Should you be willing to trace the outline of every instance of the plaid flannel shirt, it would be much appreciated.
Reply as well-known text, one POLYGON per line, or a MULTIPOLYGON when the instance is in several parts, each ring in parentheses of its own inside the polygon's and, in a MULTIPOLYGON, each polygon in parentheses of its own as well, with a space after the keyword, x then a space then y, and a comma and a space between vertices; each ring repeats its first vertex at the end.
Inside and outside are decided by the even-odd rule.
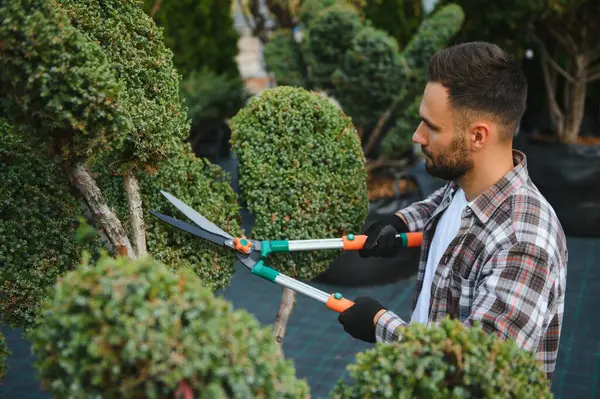
MULTIPOLYGON (((493 186, 470 203, 463 212, 460 229, 437 265, 431 289, 429 324, 434 324, 447 315, 469 325, 475 320, 479 321, 486 332, 514 340, 523 349, 535 352, 550 381, 554 372, 563 317, 566 282, 567 249, 565 235, 554 211, 529 178, 525 154, 513 149, 514 168, 493 186)), ((439 218, 450 203, 457 188, 456 183, 450 182, 425 199, 397 212, 405 216, 410 231, 423 231, 424 235, 415 292, 411 309, 413 312, 423 283, 429 247, 439 218)), ((388 309, 376 323, 376 337, 378 342, 391 342, 401 340, 401 327, 408 323, 388 309)))

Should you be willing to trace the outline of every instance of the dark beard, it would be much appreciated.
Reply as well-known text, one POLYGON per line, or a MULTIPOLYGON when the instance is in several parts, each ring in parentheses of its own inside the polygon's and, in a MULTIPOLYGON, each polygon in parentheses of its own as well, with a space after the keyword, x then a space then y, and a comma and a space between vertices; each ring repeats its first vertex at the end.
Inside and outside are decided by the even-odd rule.
POLYGON ((427 155, 428 159, 426 160, 425 167, 426 171, 432 176, 438 178, 449 181, 453 181, 461 178, 472 169, 473 164, 465 144, 460 138, 456 138, 445 151, 437 156, 434 155, 422 148, 423 153, 427 155))

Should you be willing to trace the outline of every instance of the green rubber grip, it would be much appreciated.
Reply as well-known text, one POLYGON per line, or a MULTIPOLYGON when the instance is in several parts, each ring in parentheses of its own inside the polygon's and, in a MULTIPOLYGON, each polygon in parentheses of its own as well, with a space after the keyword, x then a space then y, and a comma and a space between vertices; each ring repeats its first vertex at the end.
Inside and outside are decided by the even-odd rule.
POLYGON ((289 244, 287 240, 275 240, 271 241, 261 241, 261 255, 263 258, 267 256, 272 253, 283 252, 289 252, 289 244))
POLYGON ((261 260, 260 259, 252 269, 251 272, 256 275, 262 277, 262 278, 272 282, 275 282, 275 278, 280 274, 279 272, 267 266, 265 266, 263 261, 261 260))

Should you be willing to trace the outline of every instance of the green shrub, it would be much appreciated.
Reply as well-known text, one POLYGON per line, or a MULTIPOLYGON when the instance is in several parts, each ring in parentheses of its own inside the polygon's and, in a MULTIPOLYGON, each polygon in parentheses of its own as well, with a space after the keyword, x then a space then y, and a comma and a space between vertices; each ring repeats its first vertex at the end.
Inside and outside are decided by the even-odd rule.
MULTIPOLYGON (((340 237, 345 234, 359 231, 366 217, 368 204, 366 188, 366 171, 359 139, 350 119, 328 100, 315 93, 301 88, 283 86, 265 91, 259 97, 254 99, 232 119, 232 147, 239 160, 239 170, 241 197, 256 218, 252 234, 256 239, 315 239, 340 237)), ((339 253, 335 251, 315 251, 274 256, 270 262, 273 267, 290 276, 310 279, 324 271, 339 253)))
MULTIPOLYGON (((193 224, 162 195, 160 190, 164 190, 174 195, 195 209, 211 221, 235 236, 242 234, 238 219, 239 206, 236 201, 236 195, 229 183, 229 176, 218 166, 195 156, 187 145, 182 144, 178 153, 162 163, 160 169, 153 173, 138 173, 145 220, 148 250, 154 258, 166 264, 174 270, 191 269, 197 273, 204 285, 214 290, 226 287, 229 283, 234 270, 235 257, 233 251, 215 245, 169 225, 150 214, 149 211, 154 210, 193 224)), ((130 217, 121 179, 110 175, 101 163, 95 170, 101 173, 97 182, 119 218, 130 236, 130 217)))
POLYGON ((274 73, 278 85, 285 86, 296 86, 308 88, 307 73, 300 44, 295 41, 293 34, 290 29, 281 29, 274 32, 269 41, 264 48, 264 56, 265 62, 269 70, 274 73))
POLYGON ((332 77, 332 81, 335 88, 334 97, 338 100, 345 112, 351 116, 355 124, 359 124, 369 131, 374 127, 382 113, 391 105, 401 84, 402 61, 396 41, 385 32, 369 26, 365 26, 358 31, 344 55, 342 62, 332 77))
POLYGON ((4 335, 0 332, 0 384, 4 377, 7 370, 6 360, 11 354, 6 344, 4 335))
POLYGON ((29 334, 34 354, 39 360, 36 365, 43 384, 57 397, 115 398, 172 397, 181 382, 185 382, 197 396, 211 398, 304 398, 309 394, 305 381, 296 379, 293 364, 280 358, 270 330, 260 326, 256 319, 244 310, 234 310, 227 301, 214 297, 190 271, 184 270, 177 274, 172 273, 162 264, 149 258, 132 261, 127 258, 112 258, 104 257, 96 264, 83 264, 58 282, 49 300, 44 303, 41 325, 29 334))
MULTIPOLYGON (((236 195, 229 183, 229 176, 219 167, 203 159, 199 159, 192 153, 187 145, 182 145, 179 153, 163 163, 158 171, 152 174, 139 174, 142 201, 145 205, 144 213, 147 229, 148 248, 155 258, 167 264, 174 269, 191 268, 199 275, 204 284, 214 290, 228 286, 234 267, 235 258, 232 252, 214 245, 168 225, 148 213, 151 209, 186 220, 184 216, 163 197, 159 190, 166 190, 191 206, 210 220, 232 234, 237 235, 242 233, 238 219, 239 206, 236 201, 236 195)), ((111 202, 119 205, 115 206, 118 216, 129 226, 129 216, 123 191, 119 189, 120 180, 105 175, 99 181, 111 202)))
POLYGON ((52 2, 45 0, 15 0, 0 3, 0 54, 0 77, 1 95, 6 103, 7 115, 11 120, 29 124, 34 127, 34 131, 43 142, 52 142, 51 150, 65 159, 87 157, 109 140, 116 147, 120 131, 126 133, 131 130, 131 121, 124 112, 128 99, 122 82, 101 45, 71 25, 65 13, 52 2))
POLYGON ((402 55, 409 68, 409 74, 405 78, 404 84, 406 93, 414 96, 408 96, 409 102, 413 99, 415 94, 422 94, 425 85, 427 81, 427 71, 430 58, 441 49, 446 47, 454 35, 460 31, 464 18, 464 14, 462 8, 457 4, 453 3, 441 8, 426 18, 420 26, 414 36, 403 50, 402 55))
POLYGON ((323 10, 336 4, 347 3, 343 0, 302 0, 299 9, 299 20, 304 24, 306 28, 316 16, 318 14, 323 10))
POLYGON ((0 119, 0 194, 0 248, 0 301, 1 319, 10 326, 27 328, 35 324, 35 317, 40 301, 47 297, 46 290, 55 283, 56 278, 77 265, 81 250, 87 249, 94 254, 99 246, 98 241, 85 246, 75 242, 75 234, 79 217, 84 214, 84 208, 76 195, 70 188, 69 182, 64 176, 64 171, 56 160, 47 156, 48 147, 30 143, 12 126, 0 119))
POLYGON ((302 43, 311 85, 317 88, 326 90, 331 88, 331 76, 341 63, 347 49, 351 47, 351 42, 361 26, 361 18, 358 10, 351 6, 336 4, 317 14, 309 24, 302 43))
POLYGON ((386 32, 396 40, 400 48, 404 48, 416 31, 420 24, 424 12, 421 0, 369 0, 363 11, 366 19, 372 22, 373 26, 386 32))
POLYGON ((178 149, 179 144, 189 134, 189 122, 179 96, 179 85, 180 77, 173 64, 171 51, 164 45, 162 33, 151 18, 144 13, 137 0, 111 0, 100 2, 84 2, 77 0, 58 0, 57 4, 70 19, 72 24, 89 39, 99 43, 108 62, 126 87, 125 115, 131 120, 134 128, 130 131, 123 131, 124 148, 117 152, 110 150, 111 159, 107 161, 118 171, 154 167, 178 149))
MULTIPOLYGON (((239 75, 238 68, 235 58, 238 52, 237 43, 239 36, 234 27, 231 9, 232 0, 179 0, 175 1, 163 1, 159 9, 153 17, 157 25, 163 29, 166 46, 174 52, 174 61, 178 70, 185 76, 192 72, 208 68, 216 73, 231 76, 239 75)), ((157 0, 145 0, 143 9, 149 14, 157 0)))
POLYGON ((408 107, 402 110, 395 110, 398 114, 394 125, 387 133, 381 142, 381 154, 388 159, 400 159, 410 152, 413 146, 412 137, 417 128, 421 122, 419 111, 422 96, 418 96, 408 107))
POLYGON ((479 324, 468 328, 458 320, 451 320, 447 318, 438 325, 429 328, 421 324, 414 324, 403 327, 401 343, 378 343, 375 347, 357 355, 356 362, 347 367, 353 382, 346 385, 340 379, 331 393, 331 398, 410 398, 414 397, 435 398, 547 398, 552 397, 546 375, 534 354, 520 349, 514 341, 501 339, 482 330, 479 324))
POLYGON ((386 133, 382 142, 381 152, 385 157, 392 158, 401 152, 407 140, 407 136, 411 136, 421 120, 418 113, 419 105, 415 99, 420 99, 427 81, 427 72, 429 60, 436 52, 445 47, 460 29, 464 20, 464 14, 460 6, 456 4, 450 4, 439 9, 424 20, 415 35, 401 53, 403 67, 401 71, 402 84, 398 87, 395 111, 397 118, 392 128, 386 133))

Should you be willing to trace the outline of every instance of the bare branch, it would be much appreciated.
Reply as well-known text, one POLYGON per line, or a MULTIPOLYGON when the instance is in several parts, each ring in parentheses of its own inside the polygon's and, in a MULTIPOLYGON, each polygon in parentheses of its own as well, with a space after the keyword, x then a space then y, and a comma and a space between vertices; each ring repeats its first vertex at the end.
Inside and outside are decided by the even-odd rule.
POLYGON ((397 103, 396 99, 392 104, 380 117, 375 127, 372 132, 366 145, 364 151, 364 155, 368 156, 373 149, 377 140, 381 134, 383 126, 387 122, 391 115, 397 103))
POLYGON ((110 241, 117 255, 124 256, 128 256, 132 259, 136 259, 136 255, 120 221, 113 211, 110 209, 104 198, 100 189, 91 175, 82 164, 78 164, 69 170, 69 179, 83 196, 92 214, 100 223, 104 232, 110 241))
POLYGON ((157 12, 158 12, 162 5, 162 1, 164 0, 156 0, 155 3, 154 3, 150 13, 150 17, 153 18, 157 12))
POLYGON ((288 322, 290 316, 294 307, 296 294, 295 291, 291 290, 290 288, 284 287, 282 293, 282 297, 279 309, 275 319, 273 332, 277 343, 280 350, 280 354, 283 358, 283 352, 282 348, 288 322))
POLYGON ((138 257, 142 257, 147 254, 146 237, 145 223, 144 223, 142 202, 140 192, 139 184, 136 176, 132 172, 128 172, 124 177, 125 186, 131 222, 132 232, 135 249, 138 257))
POLYGON ((534 39, 538 44, 542 53, 542 58, 546 61, 558 72, 570 82, 574 84, 574 78, 553 59, 549 54, 544 44, 537 36, 533 35, 534 39))
POLYGON ((548 52, 542 42, 538 38, 534 36, 534 40, 538 41, 542 50, 542 63, 541 63, 544 82, 546 89, 550 110, 551 117, 559 132, 562 132, 564 120, 564 116, 556 100, 555 82, 550 73, 548 60, 549 56, 548 52))
POLYGON ((552 26, 548 24, 547 26, 548 30, 555 38, 558 41, 562 44, 571 55, 575 56, 578 52, 578 47, 576 43, 568 32, 560 32, 552 26))
POLYGON ((586 83, 594 82, 595 81, 600 79, 600 72, 597 72, 597 73, 589 75, 588 76, 586 79, 586 83))

